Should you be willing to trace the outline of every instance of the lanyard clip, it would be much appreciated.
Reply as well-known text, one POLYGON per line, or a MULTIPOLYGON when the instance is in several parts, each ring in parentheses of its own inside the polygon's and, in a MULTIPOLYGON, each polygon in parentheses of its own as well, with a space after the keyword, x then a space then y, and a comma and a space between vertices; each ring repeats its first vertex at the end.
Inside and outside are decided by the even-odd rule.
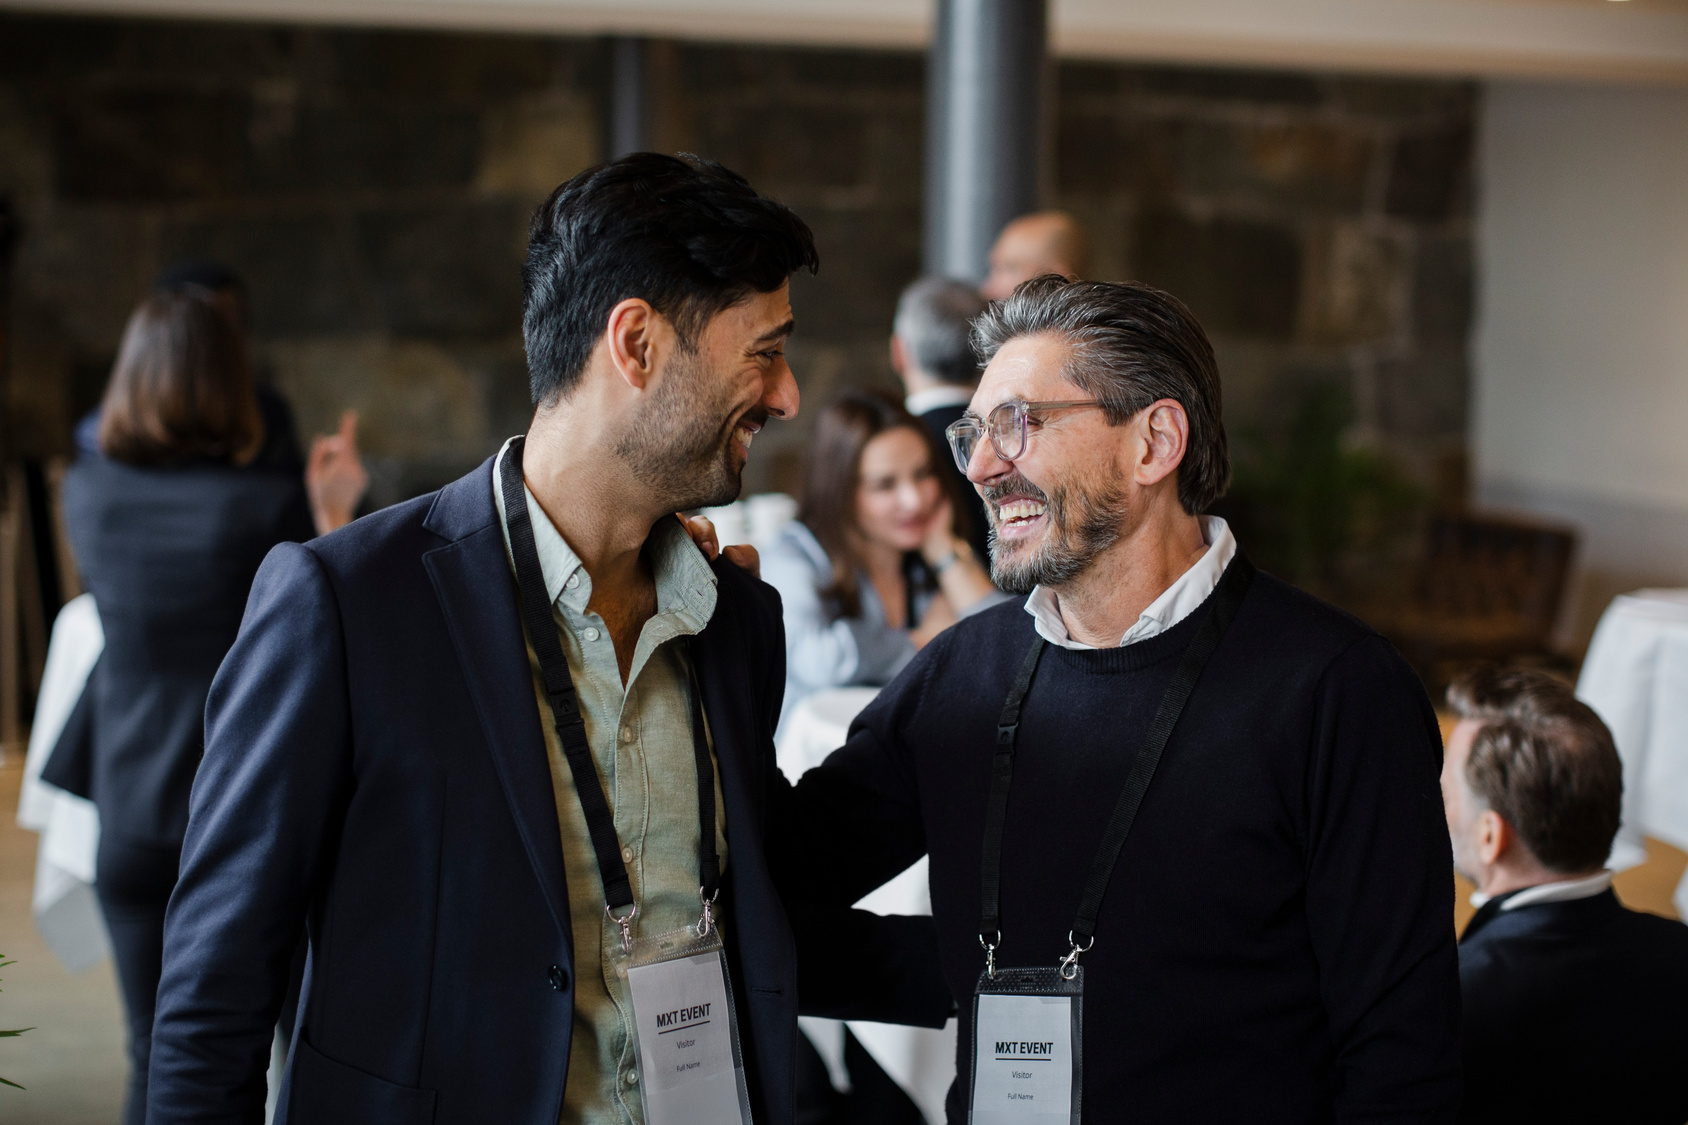
POLYGON ((705 896, 703 887, 699 887, 699 891, 702 908, 700 920, 696 928, 697 936, 701 939, 707 937, 715 925, 713 914, 713 905, 719 893, 719 888, 712 894, 705 896))
POLYGON ((986 967, 989 978, 994 979, 996 975, 995 950, 1000 942, 1000 931, 996 931, 989 940, 983 933, 978 936, 981 947, 985 950, 987 963, 986 967))
POLYGON ((1069 931, 1070 952, 1060 961, 1059 972, 1062 980, 1072 981, 1077 975, 1079 957, 1094 945, 1094 935, 1090 936, 1082 946, 1073 938, 1073 933, 1069 931))
POLYGON ((632 944, 632 923, 638 912, 638 907, 635 901, 625 916, 619 917, 615 915, 613 907, 606 906, 606 913, 609 917, 619 928, 623 952, 630 952, 632 944))

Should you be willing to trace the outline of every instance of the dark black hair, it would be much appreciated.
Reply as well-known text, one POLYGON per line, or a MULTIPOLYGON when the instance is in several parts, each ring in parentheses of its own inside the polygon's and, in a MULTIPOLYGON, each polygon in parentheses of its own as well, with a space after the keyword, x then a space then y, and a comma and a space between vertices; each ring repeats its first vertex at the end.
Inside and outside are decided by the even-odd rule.
POLYGON ((534 214, 524 272, 524 332, 533 402, 543 405, 569 393, 578 381, 616 303, 633 297, 645 300, 672 323, 683 345, 691 348, 708 320, 755 292, 774 292, 799 268, 819 269, 812 231, 788 207, 758 195, 745 179, 717 163, 695 157, 636 153, 582 172, 556 189, 534 214))

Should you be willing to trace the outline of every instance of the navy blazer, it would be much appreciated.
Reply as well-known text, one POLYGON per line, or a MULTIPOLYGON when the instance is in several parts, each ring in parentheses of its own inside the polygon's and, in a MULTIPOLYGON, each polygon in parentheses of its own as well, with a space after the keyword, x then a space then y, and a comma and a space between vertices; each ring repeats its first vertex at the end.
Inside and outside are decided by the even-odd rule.
MULTIPOLYGON (((301 918, 311 944, 300 1018, 277 1119, 314 1125, 427 1122, 556 1125, 562 1106, 571 1039, 574 968, 561 839, 511 571, 492 498, 491 461, 437 493, 384 510, 307 545, 277 547, 259 571, 240 635, 211 688, 206 753, 194 791, 180 880, 169 907, 150 1076, 149 1122, 251 1122, 261 1110, 265 1062, 301 918)), ((784 679, 779 603, 775 592, 734 566, 717 563, 718 608, 692 648, 718 760, 731 853, 722 892, 729 963, 753 1109, 759 1122, 791 1121, 798 969, 792 928, 769 873, 763 831, 770 804, 788 791, 772 750, 784 679)), ((910 985, 937 979, 930 924, 902 924, 883 959, 893 969, 866 989, 919 995, 921 1022, 942 1022, 948 995, 910 985)), ((817 1003, 851 1001, 817 983, 817 1003)), ((827 931, 861 936, 859 918, 827 931)))
POLYGON ((1620 1122, 1630 1125, 1679 1125, 1688 1120, 1688 925, 1623 908, 1611 890, 1586 899, 1534 904, 1503 912, 1504 897, 1487 902, 1468 925, 1458 948, 1464 1012, 1463 1048, 1465 1092, 1460 1119, 1481 1125, 1620 1122))

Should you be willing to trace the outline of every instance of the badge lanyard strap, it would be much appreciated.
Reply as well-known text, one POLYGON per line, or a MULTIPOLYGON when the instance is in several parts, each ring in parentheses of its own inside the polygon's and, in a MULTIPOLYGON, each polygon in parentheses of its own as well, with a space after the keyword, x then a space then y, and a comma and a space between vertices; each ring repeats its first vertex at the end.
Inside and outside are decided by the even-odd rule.
MULTIPOLYGON (((1209 608, 1187 648, 1137 752, 1093 861, 1069 936, 1070 950, 1060 963, 1062 977, 1071 981, 1076 974, 1079 957, 1093 946, 1097 919, 1117 859, 1171 734, 1201 674, 1238 609, 1255 572, 1248 560, 1239 553, 1221 578, 1209 608)), ((995 952, 1001 941, 1000 892, 1002 844, 1022 707, 1045 648, 1044 638, 1036 635, 1026 654, 1000 714, 986 815, 981 868, 982 880, 980 943, 985 950, 989 977, 996 976, 995 952)))
MULTIPOLYGON (((631 949, 631 924, 638 911, 609 806, 591 753, 576 692, 552 612, 527 507, 521 466, 523 438, 513 439, 502 461, 502 495, 526 633, 539 661, 543 683, 557 733, 589 831, 605 896, 607 915, 620 927, 623 950, 631 949)), ((704 910, 697 929, 701 938, 713 927, 713 903, 719 891, 719 860, 716 845, 713 765, 706 738, 695 661, 688 659, 692 732, 698 779, 700 895, 704 910)))

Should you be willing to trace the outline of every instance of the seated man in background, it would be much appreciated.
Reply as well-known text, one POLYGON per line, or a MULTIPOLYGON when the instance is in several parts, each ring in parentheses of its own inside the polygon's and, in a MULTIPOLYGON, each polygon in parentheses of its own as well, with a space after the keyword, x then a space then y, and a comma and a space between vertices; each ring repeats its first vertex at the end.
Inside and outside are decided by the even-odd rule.
MULTIPOLYGON (((973 286, 953 279, 929 277, 918 280, 903 290, 898 303, 891 342, 891 362, 906 391, 905 408, 929 429, 940 451, 946 446, 945 428, 962 417, 977 385, 979 370, 970 340, 971 323, 983 310, 986 303, 973 286)), ((942 455, 940 471, 948 475, 963 503, 968 525, 964 534, 982 563, 988 560, 988 519, 981 499, 950 457, 942 455)))
POLYGON ((1569 686, 1539 670, 1487 669, 1460 678, 1449 688, 1449 704, 1460 718, 1450 738, 1441 782, 1457 867, 1478 886, 1478 909, 1459 944, 1464 1011, 1464 1121, 1682 1123, 1688 1116, 1688 926, 1622 907, 1605 864, 1620 818, 1623 773, 1609 730, 1569 686))
POLYGON ((1006 299, 1021 282, 1046 274, 1058 274, 1070 280, 1085 278, 1089 271, 1089 240, 1084 228, 1072 214, 1057 209, 1025 214, 1009 222, 1000 233, 989 255, 989 273, 981 288, 982 295, 991 302, 1006 299))

